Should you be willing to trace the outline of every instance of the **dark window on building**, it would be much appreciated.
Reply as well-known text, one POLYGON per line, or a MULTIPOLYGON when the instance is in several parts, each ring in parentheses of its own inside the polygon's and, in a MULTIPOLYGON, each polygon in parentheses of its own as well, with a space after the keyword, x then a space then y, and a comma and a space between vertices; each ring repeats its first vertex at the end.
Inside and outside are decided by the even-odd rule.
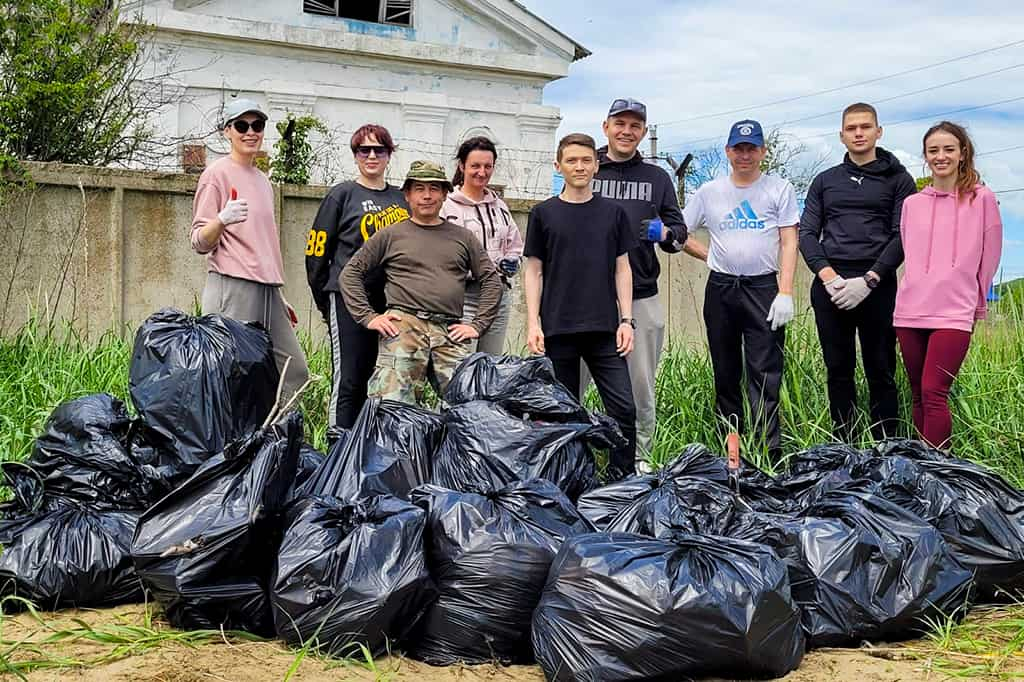
POLYGON ((408 26, 412 25, 412 0, 304 0, 303 11, 308 13, 339 17, 364 21, 408 26))

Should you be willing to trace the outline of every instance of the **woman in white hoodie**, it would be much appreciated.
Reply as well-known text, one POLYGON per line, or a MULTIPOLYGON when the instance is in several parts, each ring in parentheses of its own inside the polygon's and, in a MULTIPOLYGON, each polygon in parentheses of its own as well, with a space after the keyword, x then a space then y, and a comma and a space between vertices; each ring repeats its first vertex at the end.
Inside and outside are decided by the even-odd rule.
MULTIPOLYGON (((499 196, 488 187, 493 175, 497 152, 494 142, 485 137, 472 137, 461 144, 456 155, 458 163, 452 182, 456 189, 446 199, 441 212, 441 218, 468 229, 476 236, 500 273, 504 284, 502 300, 498 315, 489 329, 477 341, 476 350, 499 356, 503 354, 511 301, 512 280, 519 269, 524 246, 522 235, 507 206, 499 196)), ((473 319, 479 299, 479 285, 471 281, 467 286, 463 319, 473 319)))

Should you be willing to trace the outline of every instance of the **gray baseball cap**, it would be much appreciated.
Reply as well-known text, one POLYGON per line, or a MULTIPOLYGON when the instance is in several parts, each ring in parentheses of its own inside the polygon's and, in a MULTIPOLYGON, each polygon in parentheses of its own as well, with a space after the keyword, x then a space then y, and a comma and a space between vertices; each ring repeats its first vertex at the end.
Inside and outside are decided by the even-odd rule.
POLYGON ((243 98, 235 98, 226 103, 224 110, 224 120, 223 125, 226 126, 236 119, 247 113, 252 113, 257 115, 266 121, 269 117, 258 103, 252 100, 243 98))

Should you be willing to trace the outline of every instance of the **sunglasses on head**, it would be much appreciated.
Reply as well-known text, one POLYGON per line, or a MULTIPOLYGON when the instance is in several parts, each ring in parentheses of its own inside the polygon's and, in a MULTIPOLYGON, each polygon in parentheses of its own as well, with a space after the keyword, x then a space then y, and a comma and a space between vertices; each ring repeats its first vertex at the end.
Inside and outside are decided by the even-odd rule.
POLYGON ((260 119, 250 122, 236 118, 231 124, 234 129, 240 134, 246 134, 251 128, 254 133, 263 133, 267 121, 260 119))
POLYGON ((355 148, 355 155, 362 159, 369 158, 371 151, 378 157, 386 157, 390 155, 390 151, 387 147, 378 145, 360 145, 355 148))
POLYGON ((610 108, 611 112, 621 113, 630 112, 637 114, 646 119, 647 113, 646 106, 642 103, 630 98, 625 99, 616 99, 610 108))

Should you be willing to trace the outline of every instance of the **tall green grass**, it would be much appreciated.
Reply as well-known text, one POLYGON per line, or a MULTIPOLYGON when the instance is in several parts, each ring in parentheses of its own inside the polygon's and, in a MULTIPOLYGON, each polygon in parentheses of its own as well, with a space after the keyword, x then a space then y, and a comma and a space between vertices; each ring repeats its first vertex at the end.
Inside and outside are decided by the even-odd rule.
MULTIPOLYGON (((32 320, 13 335, 0 341, 0 459, 25 459, 50 412, 61 402, 94 392, 108 392, 128 402, 128 371, 133 335, 109 333, 89 341, 68 328, 49 335, 44 324, 32 320)), ((1024 486, 1024 318, 1021 301, 1009 295, 993 307, 992 319, 980 326, 951 396, 954 416, 953 454, 975 460, 1000 472, 1019 486, 1024 486)), ((688 443, 702 442, 721 450, 722 434, 714 413, 714 393, 710 361, 704 348, 678 344, 667 351, 657 382, 658 426, 652 458, 657 462, 668 459, 688 443)), ((785 377, 780 401, 784 451, 788 453, 832 439, 824 367, 812 317, 806 313, 787 328, 785 377)), ((330 386, 330 359, 326 346, 302 339, 312 375, 319 377, 302 397, 308 440, 322 449, 326 434, 326 410, 330 386)), ((744 454, 765 470, 777 471, 785 462, 771 461, 752 436, 744 437, 744 454)), ((909 417, 909 391, 903 369, 898 370, 905 435, 913 435, 909 417)), ((859 425, 858 445, 870 445, 869 421, 865 415, 859 425)), ((866 400, 866 385, 859 369, 858 385, 863 404, 866 400)))
MULTIPOLYGON (((1024 300, 1009 296, 993 306, 990 319, 977 327, 968 356, 955 382, 950 396, 954 428, 951 450, 954 455, 976 461, 998 471, 1019 486, 1024 486, 1024 304, 1024 300)), ((660 463, 673 455, 689 442, 702 442, 724 451, 722 430, 715 418, 712 367, 705 349, 671 349, 659 374, 657 384, 658 424, 652 458, 660 463)), ((812 316, 809 312, 787 327, 784 377, 781 394, 780 414, 784 452, 791 453, 833 439, 827 396, 826 372, 812 316)), ((867 389, 862 369, 858 364, 857 384, 862 410, 855 429, 857 446, 871 446, 870 419, 866 413, 867 389)), ((896 375, 901 401, 901 435, 915 437, 910 415, 910 389, 901 363, 896 375)), ((766 471, 776 471, 786 463, 768 459, 764 446, 748 433, 743 440, 744 454, 766 471)))

